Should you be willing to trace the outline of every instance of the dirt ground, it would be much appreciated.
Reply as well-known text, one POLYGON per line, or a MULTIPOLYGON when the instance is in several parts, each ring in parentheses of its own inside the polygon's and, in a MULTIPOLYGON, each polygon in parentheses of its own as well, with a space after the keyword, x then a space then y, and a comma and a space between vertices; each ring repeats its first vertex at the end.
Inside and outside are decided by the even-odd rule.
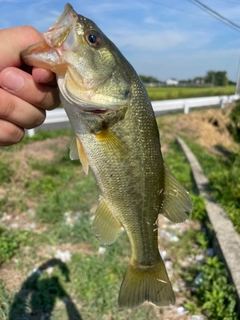
MULTIPOLYGON (((199 111, 191 111, 188 115, 180 114, 166 116, 158 121, 160 132, 163 137, 175 136, 183 134, 195 137, 197 143, 207 148, 208 152, 221 153, 217 147, 220 145, 230 150, 235 150, 237 146, 228 131, 227 127, 229 123, 228 116, 232 106, 229 106, 223 111, 219 109, 207 109, 199 111)), ((9 190, 14 185, 17 190, 18 197, 21 197, 21 188, 23 181, 27 180, 29 175, 38 177, 38 173, 33 170, 27 170, 29 167, 28 162, 30 157, 40 160, 52 160, 55 154, 54 147, 65 148, 70 142, 70 138, 64 137, 36 142, 24 145, 22 149, 14 152, 10 152, 12 158, 13 159, 18 159, 18 164, 21 163, 16 170, 18 174, 14 176, 14 180, 9 185, 9 190)), ((21 272, 14 269, 13 265, 10 263, 1 265, 0 272, 0 279, 3 279, 7 288, 19 288, 21 284, 21 272)), ((13 210, 12 214, 2 218, 1 223, 6 226, 11 226, 18 225, 18 228, 26 228, 34 222, 31 219, 31 212, 25 214, 18 215, 17 210, 13 210)), ((183 298, 179 296, 175 309, 164 308, 164 319, 182 319, 180 320, 191 319, 186 315, 181 308, 183 298)), ((0 200, 9 191, 0 186, 0 200)), ((44 229, 44 225, 35 225, 34 230, 39 232, 44 229)), ((73 252, 77 249, 73 246, 66 249, 73 252)), ((49 248, 48 256, 52 256, 53 248, 49 248)), ((163 143, 162 148, 164 152, 166 147, 163 143)), ((4 152, 9 152, 2 149, 1 152, 4 156, 4 152)), ((34 208, 35 204, 33 203, 30 205, 34 208)), ((60 250, 67 250, 61 247, 60 250)), ((201 317, 200 320, 205 318, 201 317)), ((46 251, 45 256, 46 259, 46 251)))
MULTIPOLYGON (((190 113, 186 115, 184 114, 177 114, 174 116, 164 116, 164 128, 163 133, 168 135, 175 136, 183 134, 187 136, 195 137, 197 143, 209 150, 211 152, 218 153, 217 146, 221 146, 231 150, 237 149, 237 145, 232 138, 228 130, 228 126, 230 122, 229 115, 234 105, 227 105, 224 110, 218 109, 202 109, 198 111, 190 111, 190 113)), ((161 123, 159 126, 161 134, 161 123)))

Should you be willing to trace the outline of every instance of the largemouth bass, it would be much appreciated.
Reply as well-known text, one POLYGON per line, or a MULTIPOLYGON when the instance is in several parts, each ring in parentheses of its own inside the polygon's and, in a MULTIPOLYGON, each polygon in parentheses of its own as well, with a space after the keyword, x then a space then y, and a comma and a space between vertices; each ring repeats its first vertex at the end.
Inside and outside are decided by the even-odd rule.
POLYGON ((94 233, 98 240, 105 244, 112 244, 117 238, 123 226, 128 236, 132 250, 130 262, 121 286, 118 302, 120 307, 134 307, 147 300, 159 306, 174 304, 175 298, 173 290, 158 248, 158 235, 157 226, 158 214, 162 214, 175 223, 184 221, 192 210, 192 204, 188 193, 176 180, 171 174, 165 165, 161 153, 159 133, 151 103, 144 86, 133 68, 116 47, 97 26, 94 22, 76 13, 68 3, 63 13, 48 31, 43 34, 44 41, 28 48, 21 54, 24 62, 30 65, 49 69, 56 73, 61 100, 76 136, 75 140, 71 147, 70 155, 71 159, 79 158, 86 173, 91 168, 101 192, 100 201, 92 227, 94 233))

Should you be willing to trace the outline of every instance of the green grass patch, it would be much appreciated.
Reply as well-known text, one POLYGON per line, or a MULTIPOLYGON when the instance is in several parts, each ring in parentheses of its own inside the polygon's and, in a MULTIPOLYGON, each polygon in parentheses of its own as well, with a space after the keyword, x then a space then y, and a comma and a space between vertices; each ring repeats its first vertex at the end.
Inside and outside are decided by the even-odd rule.
POLYGON ((78 293, 78 297, 85 308, 82 310, 91 310, 93 319, 93 314, 97 318, 98 314, 107 314, 111 310, 116 314, 118 309, 117 302, 117 298, 121 283, 126 267, 126 255, 129 255, 129 244, 126 235, 122 234, 117 243, 112 246, 107 247, 104 255, 96 255, 96 253, 83 256, 80 254, 76 254, 71 262, 72 266, 72 274, 76 288, 79 288, 78 293))
POLYGON ((73 243, 71 244, 83 243, 83 242, 91 244, 93 246, 98 246, 98 242, 96 242, 96 239, 93 234, 91 228, 91 217, 89 213, 82 213, 82 214, 74 212, 66 212, 63 221, 62 221, 53 227, 49 226, 48 230, 48 234, 50 238, 54 240, 55 243, 73 243), (69 224, 67 219, 71 219, 72 223, 69 224))
POLYGON ((210 96, 227 95, 233 95, 235 92, 235 86, 228 86, 224 87, 148 87, 146 88, 150 98, 152 101, 157 100, 179 99, 183 98, 200 97, 210 96))
POLYGON ((170 168, 171 172, 176 178, 185 188, 188 192, 192 192, 193 190, 193 186, 191 173, 191 169, 189 165, 186 160, 185 156, 182 151, 180 146, 174 141, 169 141, 168 145, 168 149, 164 154, 164 160, 169 168, 170 168))
POLYGON ((11 162, 8 161, 10 160, 5 157, 2 157, 0 160, 0 180, 1 184, 5 183, 10 181, 11 177, 14 175, 14 171, 11 166, 11 162))
POLYGON ((5 289, 4 283, 0 278, 0 319, 3 320, 9 320, 8 316, 9 312, 9 308, 11 303, 11 299, 10 295, 5 289))
POLYGON ((67 185, 69 186, 63 185, 56 190, 56 189, 52 192, 48 192, 48 196, 44 198, 38 206, 36 210, 37 216, 40 221, 50 223, 56 223, 62 220, 66 211, 84 212, 89 211, 92 205, 98 198, 98 193, 95 182, 92 176, 85 177, 81 181, 82 176, 79 174, 79 182, 72 181, 67 185), (91 201, 88 200, 91 198, 91 201))
POLYGON ((21 244, 25 245, 28 238, 29 231, 15 231, 10 229, 6 229, 0 226, 0 265, 4 262, 9 262, 12 257, 16 254, 19 249, 21 244))
POLYGON ((36 211, 37 217, 41 222, 52 223, 56 223, 63 220, 63 216, 66 211, 81 212, 89 211, 93 203, 97 200, 98 192, 94 178, 91 174, 87 176, 85 174, 81 169, 80 161, 71 161, 69 158, 69 151, 67 150, 51 161, 52 162, 33 160, 29 161, 32 169, 39 171, 41 178, 35 179, 30 181, 26 181, 25 185, 28 195, 34 199, 38 198, 39 202, 36 211))
POLYGON ((19 247, 19 240, 16 232, 10 231, 11 230, 6 230, 2 228, 1 230, 0 228, 0 265, 4 262, 9 262, 12 256, 14 256, 14 255, 19 247))

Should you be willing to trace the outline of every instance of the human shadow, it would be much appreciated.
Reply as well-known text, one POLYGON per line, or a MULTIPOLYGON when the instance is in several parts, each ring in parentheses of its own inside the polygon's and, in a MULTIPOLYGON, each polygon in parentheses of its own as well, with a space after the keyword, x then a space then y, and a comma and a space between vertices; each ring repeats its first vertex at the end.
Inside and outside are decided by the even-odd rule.
POLYGON ((9 312, 9 320, 50 320, 50 319, 58 298, 65 304, 66 312, 69 320, 83 320, 75 305, 61 284, 58 276, 48 276, 39 278, 43 271, 57 266, 60 270, 66 282, 70 281, 68 266, 60 260, 55 258, 53 258, 43 264, 29 276, 23 284, 19 292, 15 296, 9 312))

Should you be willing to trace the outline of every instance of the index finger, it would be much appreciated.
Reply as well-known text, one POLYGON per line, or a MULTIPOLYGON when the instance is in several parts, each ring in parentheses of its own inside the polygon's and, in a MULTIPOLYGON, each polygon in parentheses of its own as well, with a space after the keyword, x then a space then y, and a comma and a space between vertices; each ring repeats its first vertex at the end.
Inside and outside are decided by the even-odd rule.
POLYGON ((0 71, 7 67, 21 67, 22 63, 20 56, 20 52, 30 45, 40 42, 43 38, 41 33, 34 28, 30 26, 21 26, 5 29, 0 30, 0 37, 1 41, 4 45, 4 51, 1 51, 0 67, 0 71))
POLYGON ((34 66, 32 70, 32 74, 33 80, 37 83, 46 84, 49 86, 57 87, 57 84, 55 75, 52 71, 45 69, 35 67, 34 66))

